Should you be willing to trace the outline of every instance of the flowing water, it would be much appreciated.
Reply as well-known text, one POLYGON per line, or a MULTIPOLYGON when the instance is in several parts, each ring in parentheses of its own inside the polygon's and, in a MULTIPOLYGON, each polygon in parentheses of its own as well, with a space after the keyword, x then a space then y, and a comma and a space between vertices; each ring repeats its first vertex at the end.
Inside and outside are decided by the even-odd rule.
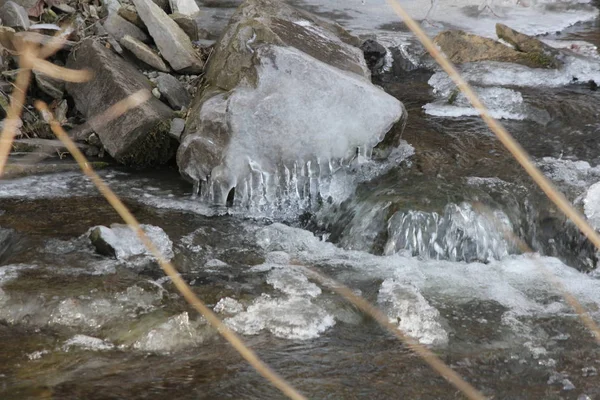
MULTIPOLYGON (((600 277, 597 252, 550 204, 460 98, 449 105, 443 75, 413 68, 380 77, 377 83, 404 102, 410 116, 399 146, 384 162, 361 157, 328 167, 300 166, 288 189, 243 205, 233 199, 229 207, 214 207, 192 196, 193 189, 172 169, 136 173, 112 168, 100 172, 155 239, 199 297, 218 313, 265 361, 309 398, 430 399, 460 398, 460 394, 403 345, 325 286, 308 278, 295 264, 310 266, 343 283, 382 309, 402 330, 429 347, 462 376, 487 395, 504 399, 600 399, 600 347, 546 276, 552 272, 600 323, 600 277), (535 253, 521 253, 515 237, 525 240, 535 253)), ((117 214, 100 198, 91 183, 75 172, 4 180, 0 190, 0 399, 151 399, 169 397, 185 399, 275 399, 283 396, 263 379, 185 302, 157 265, 125 231, 114 230, 125 237, 113 258, 96 254, 87 236, 91 227, 121 222, 117 214)), ((508 85, 493 80, 495 70, 514 75, 516 66, 484 65, 480 70, 464 69, 467 76, 548 176, 594 221, 596 197, 590 187, 600 180, 600 154, 597 137, 600 94, 585 84, 565 84, 555 76, 530 77, 541 81, 508 85)), ((546 39, 599 41, 593 20, 546 39)), ((597 67, 588 65, 583 70, 574 68, 587 81, 597 67)), ((382 37, 398 33, 391 30, 379 32, 382 37)))

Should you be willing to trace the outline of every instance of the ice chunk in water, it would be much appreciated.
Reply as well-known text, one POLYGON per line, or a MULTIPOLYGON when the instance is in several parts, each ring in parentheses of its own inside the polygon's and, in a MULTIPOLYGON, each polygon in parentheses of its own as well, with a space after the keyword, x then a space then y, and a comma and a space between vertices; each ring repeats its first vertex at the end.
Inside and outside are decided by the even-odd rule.
POLYGON ((378 303, 382 305, 387 312, 391 322, 397 323, 400 330, 424 344, 433 345, 445 345, 448 341, 448 335, 446 331, 442 326, 440 322, 441 318, 439 311, 430 305, 417 288, 411 285, 401 283, 393 279, 387 279, 382 284, 378 296, 378 303))
MULTIPOLYGON (((110 228, 103 226, 93 227, 90 232, 98 229, 101 239, 114 250, 117 259, 127 260, 139 255, 151 256, 150 252, 144 245, 134 232, 129 226, 121 224, 112 224, 110 228)), ((146 234, 165 258, 169 260, 173 258, 173 243, 162 228, 155 226, 142 224, 141 227, 146 234)))
POLYGON ((243 305, 238 301, 230 297, 226 297, 221 299, 220 299, 218 303, 214 306, 214 311, 218 313, 231 314, 236 314, 242 312, 244 309, 243 305))
POLYGON ((74 347, 83 349, 96 351, 103 350, 110 350, 114 348, 113 344, 107 341, 97 338, 85 335, 78 334, 71 338, 66 341, 63 346, 63 350, 67 351, 74 347))
POLYGON ((146 335, 134 343, 133 347, 138 350, 149 352, 166 353, 181 350, 191 346, 200 344, 204 341, 204 337, 200 329, 201 321, 190 321, 187 311, 176 316, 169 318, 169 320, 150 330, 146 335))
POLYGON ((247 335, 256 335, 265 329, 278 337, 289 339, 296 339, 303 340, 315 338, 335 324, 334 317, 329 314, 322 308, 312 302, 309 298, 301 297, 293 297, 285 299, 276 299, 264 294, 252 303, 246 311, 225 320, 226 325, 238 332, 247 335))
MULTIPOLYGON (((511 89, 501 88, 474 88, 482 101, 486 106, 494 118, 503 119, 524 120, 527 115, 527 110, 520 92, 511 89)), ((436 93, 442 98, 434 103, 427 103, 423 108, 427 114, 434 116, 445 117, 478 116, 479 112, 474 108, 462 93, 451 92, 449 93, 436 93)))
POLYGON ((303 296, 316 297, 321 294, 321 289, 316 284, 309 282, 307 277, 301 272, 293 266, 288 266, 286 267, 273 269, 268 275, 267 282, 275 288, 291 296, 303 296))
POLYGON ((600 182, 599 182, 592 185, 588 190, 585 196, 584 201, 584 208, 585 214, 588 219, 590 223, 596 230, 600 230, 600 182))

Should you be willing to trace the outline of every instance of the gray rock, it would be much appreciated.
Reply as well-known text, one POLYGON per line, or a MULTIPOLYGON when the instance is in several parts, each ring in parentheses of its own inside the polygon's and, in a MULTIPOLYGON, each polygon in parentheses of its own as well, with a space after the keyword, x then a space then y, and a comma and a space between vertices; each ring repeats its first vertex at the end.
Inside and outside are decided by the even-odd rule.
POLYGON ((27 10, 18 4, 12 1, 7 1, 0 9, 0 18, 4 26, 5 26, 27 30, 30 26, 30 22, 28 17, 27 10))
POLYGON ((181 118, 174 118, 171 122, 171 126, 170 128, 169 135, 175 139, 179 141, 184 130, 185 126, 185 120, 181 118))
POLYGON ((95 27, 95 31, 98 36, 107 36, 107 39, 108 43, 117 53, 122 54, 123 50, 121 46, 117 40, 110 35, 108 33, 102 24, 96 24, 95 27))
POLYGON ((188 36, 192 41, 198 40, 199 36, 199 30, 195 20, 192 18, 190 16, 178 13, 175 13, 168 16, 174 20, 177 24, 188 36))
MULTIPOLYGON (((11 0, 13 1, 17 4, 22 7, 28 12, 38 4, 38 0, 11 0)), ((0 0, 0 6, 4 5, 6 2, 6 0, 0 0)))
POLYGON ((164 96, 168 103, 173 109, 178 110, 182 109, 183 107, 187 107, 191 99, 187 91, 181 83, 174 77, 168 74, 162 74, 156 79, 157 86, 162 96, 164 96))
POLYGON ((150 38, 143 31, 133 24, 121 17, 116 13, 111 13, 107 18, 103 25, 107 32, 114 38, 119 42, 127 35, 141 42, 150 43, 150 38))
POLYGON ((56 99, 62 99, 64 94, 65 86, 65 82, 50 77, 42 73, 38 72, 34 70, 33 72, 37 86, 45 93, 52 97, 56 99))
MULTIPOLYGON (((172 112, 169 108, 157 99, 151 98, 144 103, 111 121, 103 123, 90 122, 91 127, 98 135, 104 147, 113 158, 122 163, 137 166, 153 165, 169 161, 175 149, 168 134, 172 112)), ((90 69, 96 78, 86 83, 67 83, 66 89, 73 98, 77 108, 88 120, 104 112, 108 107, 142 89, 151 90, 148 80, 134 67, 116 55, 96 40, 86 39, 70 54, 66 68, 81 69, 90 69)))
POLYGON ((121 2, 118 0, 103 0, 104 7, 105 7, 108 14, 108 15, 115 14, 117 13, 121 6, 121 2))
POLYGON ((143 43, 128 35, 126 35, 120 40, 120 44, 136 56, 140 60, 152 67, 156 69, 164 72, 168 72, 170 70, 160 56, 149 47, 143 43))
POLYGON ((120 16, 129 22, 135 25, 139 28, 144 30, 147 28, 143 22, 139 17, 135 8, 131 5, 127 5, 122 7, 118 11, 118 15, 120 16))
POLYGON ((170 6, 172 13, 176 13, 184 15, 191 16, 196 14, 200 11, 198 6, 194 0, 169 0, 170 6))
POLYGON ((200 7, 200 13, 195 16, 196 24, 209 34, 205 37, 208 39, 218 39, 226 29, 231 18, 235 11, 235 8, 224 8, 200 7))
POLYGON ((304 186, 283 189, 275 187, 287 176, 304 176, 306 168, 314 168, 318 160, 331 160, 334 164, 354 158, 358 148, 361 154, 369 155, 372 148, 384 139, 391 127, 406 114, 401 102, 370 83, 370 72, 358 47, 360 41, 336 25, 332 25, 309 13, 295 9, 278 0, 247 0, 237 11, 216 47, 205 72, 205 79, 190 107, 177 157, 179 169, 183 176, 196 183, 203 180, 203 194, 210 195, 209 200, 224 205, 231 189, 235 188, 235 196, 241 204, 249 204, 264 192, 272 201, 277 191, 304 192, 304 186))
POLYGON ((195 51, 189 38, 181 28, 162 10, 150 0, 133 0, 137 10, 138 14, 148 28, 150 34, 154 40, 161 54, 167 61, 175 71, 190 73, 197 73, 202 71, 203 63, 195 51))

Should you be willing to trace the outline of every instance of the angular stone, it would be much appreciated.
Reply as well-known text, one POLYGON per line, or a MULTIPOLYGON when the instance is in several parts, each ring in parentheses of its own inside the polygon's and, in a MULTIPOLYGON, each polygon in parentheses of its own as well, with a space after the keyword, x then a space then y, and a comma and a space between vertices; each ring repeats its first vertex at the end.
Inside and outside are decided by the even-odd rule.
POLYGON ((120 40, 120 44, 136 56, 140 60, 157 70, 165 72, 170 70, 160 56, 149 47, 143 43, 128 35, 127 35, 120 40))
POLYGON ((171 122, 171 126, 170 128, 169 135, 175 139, 179 141, 184 130, 185 126, 185 120, 181 118, 174 118, 171 122))
POLYGON ((56 99, 62 99, 64 94, 65 86, 65 82, 50 77, 42 73, 38 72, 34 70, 33 72, 37 86, 45 93, 52 97, 56 99))
POLYGON ((70 54, 66 68, 81 69, 90 69, 95 77, 91 81, 83 83, 67 83, 67 90, 74 100, 76 107, 88 120, 92 128, 98 135, 104 147, 113 158, 122 163, 137 166, 153 165, 168 161, 172 156, 175 148, 168 134, 172 112, 166 105, 152 97, 145 102, 113 120, 102 123, 94 122, 91 118, 101 114, 108 108, 117 102, 141 90, 152 90, 148 80, 133 66, 106 48, 98 40, 86 39, 70 54))
POLYGON ((202 71, 203 67, 203 63, 195 51, 189 38, 181 28, 162 10, 150 0, 133 0, 137 10, 138 14, 148 28, 149 32, 157 46, 162 56, 171 66, 176 71, 191 73, 198 73, 202 71))
POLYGON ((198 6, 194 0, 169 0, 170 6, 172 13, 176 13, 184 15, 191 16, 196 14, 200 11, 198 6))
POLYGON ((7 1, 0 9, 0 19, 3 25, 14 28, 27 30, 30 27, 30 23, 28 15, 27 10, 18 4, 12 1, 7 1))
POLYGON ((150 43, 150 38, 143 31, 133 24, 121 17, 116 13, 111 13, 107 18, 103 25, 107 32, 114 38, 119 42, 127 35, 141 42, 150 43))
POLYGON ((532 37, 521 33, 501 23, 496 23, 496 33, 498 37, 514 46, 517 51, 530 54, 532 58, 537 58, 549 68, 560 68, 564 63, 558 59, 561 55, 560 51, 532 37))
POLYGON ((406 114, 401 102, 370 83, 370 72, 359 49, 360 41, 338 26, 328 23, 313 15, 276 0, 247 0, 237 11, 218 43, 205 72, 205 79, 190 107, 177 157, 180 174, 197 184, 202 182, 202 196, 217 204, 225 204, 231 189, 235 189, 234 204, 250 205, 265 193, 263 200, 272 202, 277 192, 299 193, 309 189, 296 181, 315 169, 326 175, 336 165, 359 154, 369 157, 372 149, 385 138, 390 128, 406 114))
POLYGON ((156 81, 157 87, 162 95, 173 109, 178 110, 189 105, 190 99, 191 101, 189 94, 183 85, 174 77, 168 74, 160 74, 156 81))
POLYGON ((178 25, 188 36, 193 42, 199 39, 199 29, 195 20, 189 16, 177 13, 175 13, 168 16, 175 21, 178 25))
POLYGON ((533 68, 547 68, 549 64, 547 57, 540 57, 536 54, 520 52, 492 39, 487 38, 459 31, 446 31, 437 35, 433 40, 442 50, 452 62, 458 64, 471 62, 486 61, 511 62, 527 66, 533 68))
POLYGON ((145 25, 137 13, 134 6, 129 5, 121 7, 118 11, 118 15, 139 28, 145 30, 146 26, 145 25))

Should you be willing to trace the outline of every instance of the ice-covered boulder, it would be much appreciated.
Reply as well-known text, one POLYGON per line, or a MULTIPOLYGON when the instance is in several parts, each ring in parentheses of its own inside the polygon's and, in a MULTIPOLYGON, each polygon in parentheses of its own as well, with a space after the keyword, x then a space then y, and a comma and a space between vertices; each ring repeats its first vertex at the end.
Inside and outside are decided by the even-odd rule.
POLYGON ((268 203, 278 197, 303 196, 311 190, 310 177, 332 174, 343 163, 358 155, 368 157, 373 147, 383 140, 392 126, 406 115, 403 105, 370 82, 370 75, 357 39, 338 26, 326 22, 308 13, 274 0, 248 0, 240 6, 216 47, 206 71, 206 84, 192 103, 177 157, 178 166, 183 176, 196 183, 202 182, 202 193, 212 202, 224 204, 231 190, 235 187, 235 202, 239 204, 268 203))

